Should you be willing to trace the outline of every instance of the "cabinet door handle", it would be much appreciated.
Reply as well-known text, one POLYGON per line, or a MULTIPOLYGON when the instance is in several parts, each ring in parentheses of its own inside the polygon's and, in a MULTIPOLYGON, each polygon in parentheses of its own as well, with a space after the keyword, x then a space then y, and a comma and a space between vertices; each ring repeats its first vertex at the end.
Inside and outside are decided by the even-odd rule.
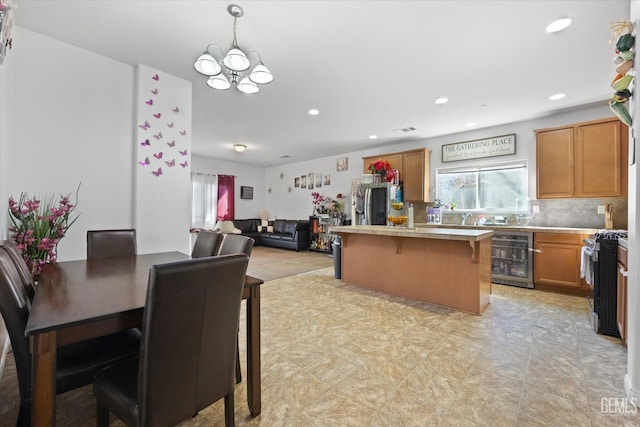
POLYGON ((544 252, 540 249, 528 248, 528 251, 531 252, 539 253, 543 253, 544 252))
POLYGON ((619 270, 621 275, 624 277, 628 277, 628 270, 623 269, 625 268, 620 268, 619 270))

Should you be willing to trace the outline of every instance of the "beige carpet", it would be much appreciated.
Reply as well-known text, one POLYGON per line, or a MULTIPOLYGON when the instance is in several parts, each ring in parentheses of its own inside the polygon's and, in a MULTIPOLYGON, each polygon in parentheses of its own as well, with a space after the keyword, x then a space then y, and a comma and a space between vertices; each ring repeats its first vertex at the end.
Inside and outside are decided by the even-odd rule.
POLYGON ((261 279, 266 281, 298 274, 323 268, 333 266, 333 258, 325 253, 310 251, 303 251, 297 252, 290 250, 261 246, 257 246, 253 248, 247 272, 247 274, 261 279))

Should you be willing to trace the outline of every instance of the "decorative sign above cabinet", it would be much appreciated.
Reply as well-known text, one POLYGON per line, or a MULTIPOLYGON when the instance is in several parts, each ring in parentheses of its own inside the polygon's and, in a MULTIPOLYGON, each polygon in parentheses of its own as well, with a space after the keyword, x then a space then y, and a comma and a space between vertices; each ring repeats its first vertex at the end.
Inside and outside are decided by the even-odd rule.
POLYGON ((442 147, 442 163, 449 162, 499 156, 516 154, 516 135, 512 134, 499 136, 444 145, 442 147))

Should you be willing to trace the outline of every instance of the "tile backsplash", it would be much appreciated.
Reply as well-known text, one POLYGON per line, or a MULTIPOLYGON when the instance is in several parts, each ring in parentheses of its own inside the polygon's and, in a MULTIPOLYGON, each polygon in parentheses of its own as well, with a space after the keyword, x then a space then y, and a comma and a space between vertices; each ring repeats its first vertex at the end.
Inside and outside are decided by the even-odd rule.
MULTIPOLYGON (((613 207, 613 228, 618 229, 627 229, 628 222, 627 213, 627 198, 600 198, 586 199, 550 199, 530 200, 530 212, 525 215, 483 213, 486 219, 491 221, 495 215, 503 215, 507 220, 509 225, 524 225, 550 227, 585 228, 604 228, 604 214, 598 214, 598 206, 605 205, 610 202, 613 207), (534 206, 539 206, 539 213, 533 213, 534 206)), ((460 224, 462 220, 462 213, 455 211, 443 212, 442 224, 460 224)), ((415 222, 426 223, 426 209, 428 204, 414 202, 415 222)), ((474 213, 466 220, 466 224, 472 225, 478 221, 480 213, 474 213)))

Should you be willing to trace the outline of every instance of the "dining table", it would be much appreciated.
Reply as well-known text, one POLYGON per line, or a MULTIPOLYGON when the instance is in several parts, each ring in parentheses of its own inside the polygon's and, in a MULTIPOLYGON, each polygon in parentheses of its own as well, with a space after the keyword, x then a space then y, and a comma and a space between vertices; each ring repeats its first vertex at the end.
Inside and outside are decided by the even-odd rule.
MULTIPOLYGON (((180 252, 163 252, 120 257, 59 262, 45 265, 40 274, 25 333, 30 341, 32 356, 32 424, 38 426, 54 426, 56 417, 56 356, 58 347, 127 329, 141 326, 149 276, 149 268, 154 265, 189 260, 190 256, 180 252)), ((246 300, 247 375, 247 399, 250 412, 254 417, 261 413, 260 318, 260 287, 265 281, 246 275, 242 298, 246 300)))

